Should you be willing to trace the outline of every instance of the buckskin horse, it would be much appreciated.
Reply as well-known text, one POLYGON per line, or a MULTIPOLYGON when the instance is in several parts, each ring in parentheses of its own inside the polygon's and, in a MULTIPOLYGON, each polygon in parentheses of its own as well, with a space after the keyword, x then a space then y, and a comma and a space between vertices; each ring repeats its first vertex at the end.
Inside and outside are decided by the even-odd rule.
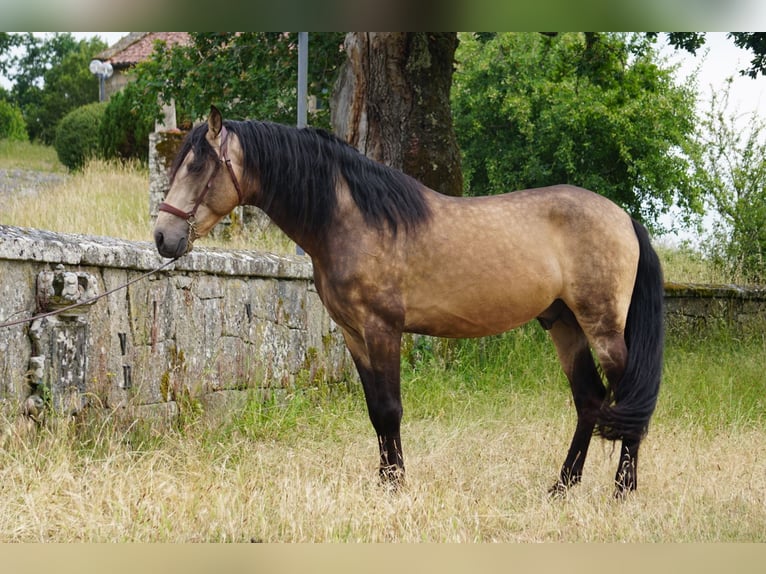
POLYGON ((294 128, 266 122, 225 120, 214 106, 207 121, 189 132, 171 168, 171 187, 157 217, 154 236, 159 254, 172 259, 183 255, 222 218, 239 205, 257 205, 312 258, 316 288, 332 319, 339 325, 362 382, 369 415, 379 442, 381 479, 398 484, 405 475, 401 441, 400 350, 403 331, 441 337, 478 337, 501 333, 535 319, 549 332, 573 394, 578 419, 570 447, 550 494, 562 494, 581 480, 583 466, 593 433, 622 444, 614 488, 617 498, 636 488, 638 452, 656 403, 661 378, 663 347, 663 283, 661 267, 645 228, 608 199, 585 189, 563 185, 484 197, 460 198, 441 195, 404 174, 365 157, 343 141, 320 129, 294 128))

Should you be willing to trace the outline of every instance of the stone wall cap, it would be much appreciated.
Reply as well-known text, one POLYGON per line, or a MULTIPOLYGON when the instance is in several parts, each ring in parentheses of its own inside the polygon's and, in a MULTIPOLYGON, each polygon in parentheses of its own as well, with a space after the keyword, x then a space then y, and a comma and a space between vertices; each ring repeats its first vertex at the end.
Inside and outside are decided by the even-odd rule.
MULTIPOLYGON (((29 260, 55 264, 125 268, 146 271, 156 268, 167 261, 159 255, 152 243, 131 241, 110 237, 55 232, 37 229, 0 225, 0 259, 11 260, 29 260)), ((294 279, 312 279, 313 269, 310 259, 305 256, 278 255, 273 253, 247 250, 226 250, 194 246, 194 250, 180 259, 166 270, 194 271, 220 275, 234 275, 294 279)))
POLYGON ((671 282, 666 282, 664 287, 665 297, 672 298, 720 298, 737 299, 766 300, 766 287, 762 286, 744 286, 729 284, 706 284, 671 282))

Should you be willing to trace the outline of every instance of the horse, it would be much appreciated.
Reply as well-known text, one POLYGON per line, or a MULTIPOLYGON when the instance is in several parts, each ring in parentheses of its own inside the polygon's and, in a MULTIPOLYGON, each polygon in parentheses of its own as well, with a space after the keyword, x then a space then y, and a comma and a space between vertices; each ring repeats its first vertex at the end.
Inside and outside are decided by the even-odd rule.
POLYGON ((207 121, 199 124, 186 137, 170 169, 170 188, 155 220, 154 239, 160 256, 176 259, 191 250, 193 242, 239 205, 256 205, 312 258, 315 287, 332 320, 338 325, 360 377, 370 420, 378 439, 380 480, 397 486, 405 477, 400 428, 403 411, 400 387, 401 338, 404 332, 440 337, 467 338, 499 334, 536 319, 550 335, 573 396, 577 421, 570 448, 549 494, 563 495, 580 480, 592 436, 622 442, 613 495, 620 498, 637 488, 638 450, 656 405, 663 364, 663 272, 645 227, 614 203, 599 194, 567 184, 482 197, 452 197, 435 192, 404 173, 371 160, 340 139, 321 129, 290 127, 267 122, 225 120, 213 105, 207 121))

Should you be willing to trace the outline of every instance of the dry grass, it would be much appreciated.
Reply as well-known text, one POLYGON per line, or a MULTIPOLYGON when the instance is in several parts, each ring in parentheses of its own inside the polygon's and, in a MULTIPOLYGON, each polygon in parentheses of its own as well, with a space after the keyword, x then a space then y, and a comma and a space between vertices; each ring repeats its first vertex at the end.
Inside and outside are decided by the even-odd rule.
POLYGON ((658 245, 657 249, 667 281, 686 283, 718 284, 737 283, 740 278, 732 277, 730 273, 718 266, 714 265, 712 261, 695 250, 685 247, 679 247, 669 248, 658 245))
POLYGON ((267 542, 342 541, 386 542, 587 541, 762 541, 766 533, 766 473, 763 466, 766 437, 763 429, 713 435, 686 428, 655 427, 644 446, 640 490, 625 502, 612 501, 610 481, 617 457, 606 443, 594 443, 584 482, 564 500, 549 500, 545 494, 561 458, 571 424, 568 415, 545 419, 523 415, 550 407, 528 399, 505 419, 452 421, 418 420, 406 423, 404 433, 409 468, 406 488, 394 493, 386 491, 375 479, 375 446, 362 408, 328 436, 296 429, 293 437, 277 439, 231 436, 229 440, 211 443, 197 435, 168 434, 151 448, 132 448, 126 435, 100 436, 98 448, 84 448, 70 426, 36 436, 13 434, 0 455, 0 541, 11 541, 247 541, 254 539, 267 542))
MULTIPOLYGON (((148 171, 138 163, 97 160, 92 160, 82 171, 69 174, 63 184, 43 187, 36 194, 12 195, 3 198, 4 206, 0 214, 0 223, 14 226, 41 228, 53 231, 115 237, 135 241, 152 241, 152 226, 148 211, 148 171)), ((295 254, 296 245, 274 225, 268 225, 265 229, 252 235, 242 232, 217 238, 206 238, 198 241, 198 246, 233 249, 256 249, 273 252, 295 254)), ((17 165, 37 161, 33 159, 13 162, 17 165)))
POLYGON ((483 341, 465 341, 453 348, 447 362, 423 349, 414 366, 404 362, 403 389, 405 416, 402 432, 408 481, 400 492, 390 492, 377 482, 377 448, 359 385, 296 389, 286 400, 254 401, 217 419, 202 413, 196 404, 182 406, 181 423, 169 433, 127 425, 98 412, 87 423, 11 433, 0 456, 0 541, 121 541, 410 542, 529 542, 536 541, 664 542, 763 541, 766 537, 766 383, 756 374, 766 358, 766 342, 721 340, 671 345, 659 407, 641 453, 638 491, 623 502, 612 499, 612 482, 618 457, 613 445, 594 438, 582 481, 565 500, 550 500, 546 494, 562 462, 576 420, 571 397, 546 336, 540 329, 527 328, 483 341))
POLYGON ((54 231, 118 237, 135 240, 149 240, 151 236, 148 214, 148 172, 133 163, 108 162, 97 160, 90 163, 83 171, 69 175, 63 184, 43 188, 35 195, 11 196, 3 199, 6 204, 0 215, 0 223, 25 227, 43 228, 54 231))

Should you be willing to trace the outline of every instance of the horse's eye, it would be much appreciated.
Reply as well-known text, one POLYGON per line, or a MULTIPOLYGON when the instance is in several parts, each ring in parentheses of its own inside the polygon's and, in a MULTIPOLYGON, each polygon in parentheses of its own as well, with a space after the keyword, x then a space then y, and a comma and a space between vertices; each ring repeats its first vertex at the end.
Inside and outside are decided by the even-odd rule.
POLYGON ((194 175, 198 175, 202 174, 205 170, 207 163, 203 158, 196 157, 187 165, 187 170, 190 174, 194 175))

